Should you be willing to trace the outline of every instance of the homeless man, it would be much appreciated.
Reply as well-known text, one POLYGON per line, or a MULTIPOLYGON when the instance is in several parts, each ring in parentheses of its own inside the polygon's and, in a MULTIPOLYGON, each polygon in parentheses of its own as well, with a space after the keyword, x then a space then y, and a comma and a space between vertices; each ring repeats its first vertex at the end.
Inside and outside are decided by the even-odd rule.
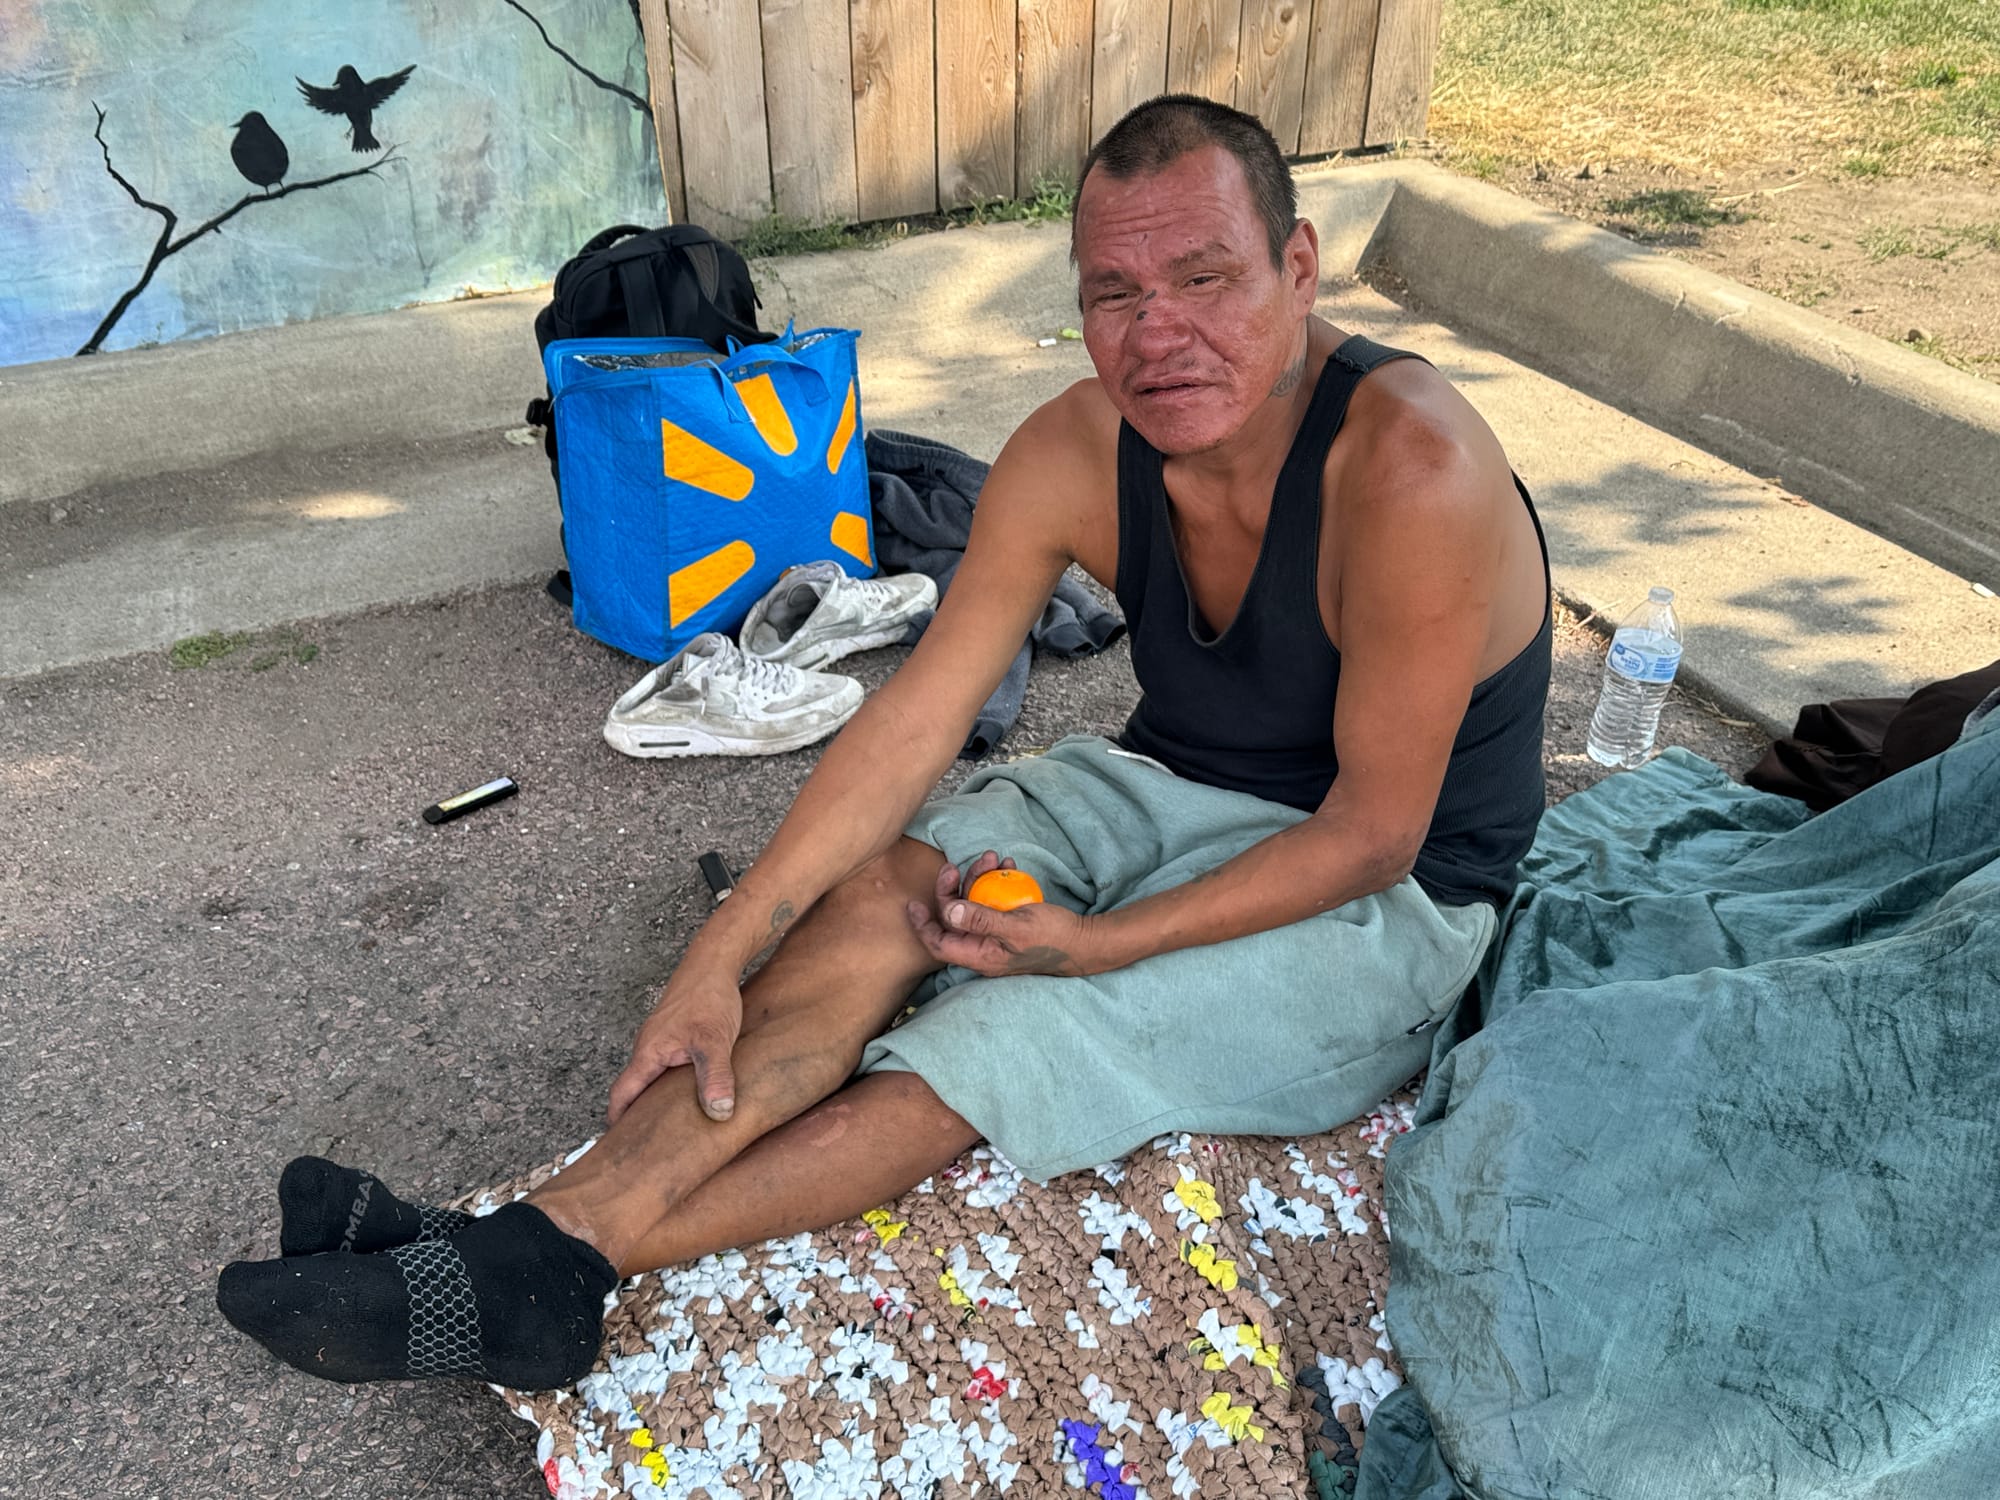
POLYGON ((1163 1131, 1308 1134, 1353 1117, 1424 1065, 1431 1030, 1473 976, 1542 808, 1541 729, 1551 650, 1550 591, 1539 524, 1494 435, 1426 362, 1338 330, 1314 315, 1319 249, 1275 142, 1251 116, 1175 95, 1138 106, 1095 147, 1083 168, 1072 233, 1085 340, 1096 373, 1032 413, 993 465, 955 583, 911 657, 830 744, 762 855, 687 947, 610 1091, 608 1130, 592 1150, 531 1194, 480 1219, 402 1203, 365 1174, 302 1157, 280 1183, 285 1259, 227 1267, 218 1297, 228 1319, 290 1364, 336 1381, 467 1375, 526 1390, 573 1383, 596 1359, 605 1298, 621 1276, 844 1220, 906 1192, 984 1138, 1037 1180, 1118 1157, 1163 1131), (980 770, 957 795, 925 802, 1067 566, 1113 589, 1126 614, 1141 697, 1118 741, 1073 736, 1040 756, 980 770), (963 899, 971 880, 1005 861, 1033 875, 1046 898, 1003 913, 963 899))

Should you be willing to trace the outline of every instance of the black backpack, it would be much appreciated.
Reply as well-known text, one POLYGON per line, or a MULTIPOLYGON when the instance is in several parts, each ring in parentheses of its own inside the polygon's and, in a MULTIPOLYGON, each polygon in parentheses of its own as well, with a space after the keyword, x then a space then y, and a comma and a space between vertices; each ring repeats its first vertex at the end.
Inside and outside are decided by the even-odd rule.
MULTIPOLYGON (((769 341, 776 336, 759 330, 756 320, 757 299, 745 260, 733 246, 691 223, 652 229, 626 224, 606 229, 589 240, 555 275, 551 301, 535 319, 539 347, 567 338, 660 337, 698 338, 725 354, 729 338, 741 345, 769 341)), ((560 493, 556 433, 547 393, 529 402, 526 421, 543 429, 545 450, 560 493)), ((565 569, 549 579, 548 592, 562 604, 570 604, 570 577, 565 569)))

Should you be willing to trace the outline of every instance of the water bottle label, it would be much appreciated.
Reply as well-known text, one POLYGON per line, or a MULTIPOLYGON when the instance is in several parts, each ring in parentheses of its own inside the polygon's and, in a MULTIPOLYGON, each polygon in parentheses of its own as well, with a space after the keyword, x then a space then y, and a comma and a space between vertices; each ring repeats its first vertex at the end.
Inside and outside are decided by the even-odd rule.
POLYGON ((1644 683, 1670 683, 1674 678, 1682 652, 1678 643, 1659 650, 1645 650, 1621 638, 1615 638, 1610 649, 1609 664, 1614 671, 1629 680, 1644 683))

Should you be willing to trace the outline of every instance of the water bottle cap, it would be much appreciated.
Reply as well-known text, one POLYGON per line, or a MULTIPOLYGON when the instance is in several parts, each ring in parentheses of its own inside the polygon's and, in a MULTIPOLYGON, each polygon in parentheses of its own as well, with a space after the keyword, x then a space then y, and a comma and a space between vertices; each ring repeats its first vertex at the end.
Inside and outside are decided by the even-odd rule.
POLYGON ((1674 597, 1674 592, 1671 588, 1656 586, 1649 589, 1649 601, 1656 603, 1670 603, 1674 597))

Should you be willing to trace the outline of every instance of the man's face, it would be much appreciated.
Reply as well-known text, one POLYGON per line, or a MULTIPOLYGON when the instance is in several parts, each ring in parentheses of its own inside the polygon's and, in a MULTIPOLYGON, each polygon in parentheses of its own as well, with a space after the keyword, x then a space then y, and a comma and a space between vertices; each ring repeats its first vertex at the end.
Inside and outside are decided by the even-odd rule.
POLYGON ((1206 147, 1179 158, 1158 173, 1120 181, 1095 170, 1085 179, 1077 207, 1076 241, 1084 339, 1104 388, 1121 414, 1153 447, 1170 456, 1212 449, 1235 435, 1263 403, 1299 352, 1299 327, 1311 309, 1317 278, 1316 241, 1305 224, 1291 235, 1282 269, 1271 265, 1265 233, 1239 162, 1221 147, 1206 147))

